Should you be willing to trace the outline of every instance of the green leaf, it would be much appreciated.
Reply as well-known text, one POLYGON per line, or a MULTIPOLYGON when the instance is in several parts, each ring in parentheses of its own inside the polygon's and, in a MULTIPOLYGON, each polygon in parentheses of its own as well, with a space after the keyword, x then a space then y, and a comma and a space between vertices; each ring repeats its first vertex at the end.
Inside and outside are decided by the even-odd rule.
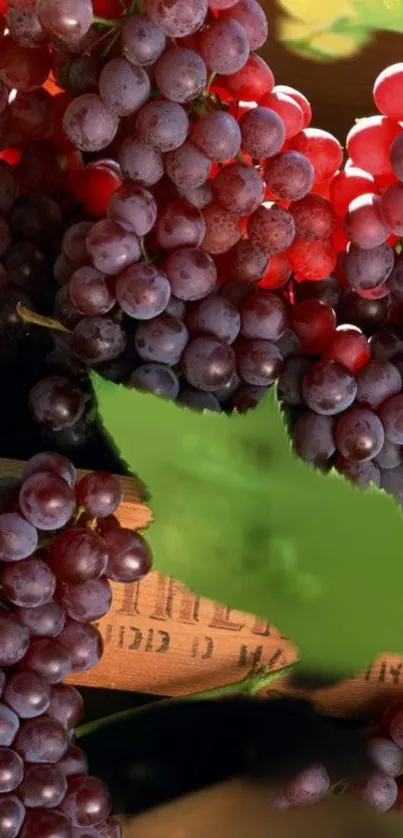
POLYGON ((352 0, 352 5, 355 12, 354 22, 357 26, 361 24, 370 29, 379 30, 403 31, 403 4, 402 0, 352 0))
POLYGON ((352 673, 367 665, 381 651, 402 652, 403 646, 400 585, 403 581, 403 517, 393 499, 372 487, 361 491, 336 474, 324 475, 308 467, 292 454, 282 417, 273 389, 260 406, 246 416, 209 413, 199 414, 162 399, 92 377, 103 423, 130 469, 138 473, 151 489, 155 521, 148 532, 157 568, 180 580, 198 593, 271 620, 298 645, 305 665, 333 673, 352 673))

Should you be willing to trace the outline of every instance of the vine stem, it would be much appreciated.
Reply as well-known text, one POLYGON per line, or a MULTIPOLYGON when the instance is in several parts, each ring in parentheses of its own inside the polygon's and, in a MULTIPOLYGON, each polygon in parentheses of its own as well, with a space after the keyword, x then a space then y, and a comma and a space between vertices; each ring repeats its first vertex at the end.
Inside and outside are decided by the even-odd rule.
POLYGON ((65 332, 65 333, 70 331, 57 320, 37 313, 32 311, 24 305, 19 302, 16 307, 17 312, 22 321, 26 323, 29 323, 53 330, 65 332))
POLYGON ((142 706, 127 709, 79 726, 75 731, 75 738, 80 738, 102 729, 108 726, 113 725, 157 708, 169 706, 185 702, 188 703, 193 701, 210 700, 243 695, 253 697, 276 681, 290 672, 298 662, 294 662, 273 672, 266 669, 253 670, 242 680, 212 689, 179 697, 168 697, 142 706))
POLYGON ((93 16, 93 23, 103 27, 107 27, 111 29, 117 29, 122 25, 120 20, 104 18, 103 17, 93 16))

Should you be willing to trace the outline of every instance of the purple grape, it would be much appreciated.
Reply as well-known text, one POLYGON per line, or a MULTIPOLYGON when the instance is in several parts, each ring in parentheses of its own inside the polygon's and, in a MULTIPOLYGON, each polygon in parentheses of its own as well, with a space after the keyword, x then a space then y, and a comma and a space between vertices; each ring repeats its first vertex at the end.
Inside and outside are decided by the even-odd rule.
POLYGON ((134 232, 109 219, 103 219, 93 225, 86 238, 86 246, 95 268, 105 274, 115 276, 127 267, 140 259, 141 253, 138 238, 134 232))
POLYGON ((392 495, 400 506, 403 506, 403 466, 400 465, 392 469, 381 470, 380 475, 380 482, 381 488, 385 490, 387 493, 392 495))
POLYGON ((214 260, 206 253, 196 248, 182 247, 181 249, 175 250, 168 255, 164 263, 164 269, 168 277, 173 294, 179 299, 188 302, 203 299, 214 289, 217 279, 217 270, 214 260))
POLYGON ((81 314, 89 316, 93 316, 105 314, 112 309, 115 303, 115 299, 113 287, 111 280, 106 276, 91 266, 84 266, 74 271, 68 281, 68 291, 71 302, 75 309, 81 314))
POLYGON ((107 147, 115 137, 118 127, 118 118, 106 108, 98 95, 94 93, 86 93, 72 100, 65 111, 63 118, 63 127, 67 137, 77 150, 94 153, 107 147))
POLYGON ((245 31, 250 50, 256 50, 263 46, 267 39, 268 33, 268 24, 264 10, 257 0, 240 0, 220 14, 224 17, 230 17, 242 25, 245 31))
POLYGON ((243 342, 238 348, 237 353, 238 371, 243 381, 254 386, 263 387, 267 386, 271 384, 280 377, 283 369, 283 359, 276 345, 268 340, 257 339, 243 342))
POLYGON ((380 419, 383 425, 386 439, 390 442, 399 445, 403 445, 403 394, 398 394, 387 399, 382 405, 379 412, 380 419))
POLYGON ((90 826, 94 826, 102 822, 109 814, 111 807, 111 802, 108 790, 104 783, 96 777, 86 776, 76 776, 68 779, 68 784, 67 793, 61 805, 61 809, 70 819, 73 826, 83 827, 90 826))
POLYGON ((177 376, 171 368, 161 364, 151 363, 141 365, 133 372, 128 382, 128 386, 165 398, 175 400, 179 392, 179 381, 177 376))
POLYGON ((400 774, 403 767, 403 751, 392 741, 384 737, 375 737, 368 740, 367 745, 369 755, 375 766, 380 772, 394 778, 400 774))
POLYGON ((231 379, 236 369, 235 353, 229 345, 209 336, 192 339, 184 350, 182 361, 183 372, 188 383, 192 386, 203 391, 212 392, 223 386, 231 379))
MULTIPOLYGON (((169 152, 165 155, 165 166, 166 172, 171 180, 183 196, 185 198, 184 192, 195 190, 204 185, 208 178, 211 166, 210 160, 193 143, 186 141, 176 150, 169 152)), ((203 208, 205 202, 201 201, 201 206, 191 202, 192 206, 197 206, 198 209, 203 208)), ((209 198, 207 205, 212 199, 212 192, 208 192, 209 198)))
POLYGON ((241 385, 241 380, 237 372, 235 372, 230 381, 229 381, 222 387, 215 391, 214 390, 214 395, 220 404, 221 403, 229 401, 235 394, 239 389, 241 385))
POLYGON ((392 469, 402 464, 402 450, 400 446, 385 440, 383 445, 380 451, 375 458, 377 465, 382 469, 392 469))
POLYGON ((37 673, 29 671, 22 671, 9 676, 4 693, 4 700, 20 718, 24 719, 29 718, 34 718, 43 714, 49 707, 51 699, 51 689, 49 683, 37 673))
POLYGON ((28 811, 20 834, 20 838, 71 838, 72 833, 70 820, 64 814, 58 810, 48 810, 41 808, 28 811))
POLYGON ((149 99, 151 87, 149 77, 144 69, 130 63, 124 58, 116 57, 107 62, 102 69, 99 80, 99 88, 100 98, 109 112, 121 118, 134 115, 149 99))
POLYGON ((291 213, 275 204, 269 206, 262 205, 248 218, 248 235, 250 239, 255 245, 266 249, 269 254, 273 254, 282 252, 288 249, 292 242, 295 236, 295 225, 293 217, 291 213))
POLYGON ((324 361, 313 365, 305 374, 302 385, 303 398, 310 409, 322 415, 332 416, 344 411, 353 403, 357 390, 357 385, 353 375, 344 367, 336 361, 324 361))
POLYGON ((17 663, 24 657, 29 645, 29 632, 25 625, 14 615, 11 613, 0 611, 0 666, 11 666, 17 663))
POLYGON ((392 396, 397 395, 402 390, 402 378, 397 368, 393 364, 388 361, 384 361, 372 360, 359 371, 356 376, 357 388, 356 400, 360 404, 373 410, 378 410, 384 401, 392 396))
POLYGON ((381 477, 379 468, 374 461, 353 461, 345 459, 341 454, 337 454, 334 465, 336 469, 348 479, 355 484, 363 487, 372 483, 379 488, 381 484, 381 477))
POLYGON ((51 701, 48 710, 48 715, 57 720, 67 730, 74 728, 78 725, 81 720, 84 713, 84 703, 81 694, 74 687, 61 683, 52 686, 51 701))
POLYGON ((240 119, 240 126, 242 138, 242 150, 253 158, 258 159, 271 157, 280 152, 285 140, 285 126, 280 116, 274 111, 269 108, 258 106, 247 111, 240 119))
POLYGON ((334 434, 333 430, 334 420, 330 417, 316 414, 312 411, 308 411, 300 416, 296 421, 292 430, 292 438, 294 450, 303 459, 310 462, 322 462, 328 460, 334 453, 336 449, 334 434))
POLYGON ((34 609, 26 608, 16 608, 15 613, 29 630, 32 637, 53 637, 58 635, 64 626, 65 616, 63 610, 58 602, 53 600, 34 609))
POLYGON ((207 72, 205 63, 195 50, 176 46, 165 51, 157 62, 155 69, 155 81, 162 95, 172 102, 185 103, 198 97, 204 89, 207 81, 207 72))
MULTIPOLYGON (((303 405, 304 401, 302 393, 302 383, 305 375, 312 365, 312 361, 303 356, 296 355, 286 358, 283 370, 278 383, 278 391, 280 399, 287 404, 293 406, 303 405)), ((281 352, 281 346, 278 347, 281 352)))
POLYGON ((230 114, 223 111, 215 111, 200 118, 195 124, 192 130, 191 137, 192 142, 210 159, 219 163, 223 163, 234 158, 240 149, 241 143, 241 132, 237 121, 230 114))
POLYGON ((264 183, 258 171, 252 167, 249 167, 240 163, 233 163, 220 169, 213 182, 213 188, 215 192, 217 202, 227 211, 239 215, 249 215, 259 208, 264 196, 264 183))
POLYGON ((64 646, 55 639, 51 638, 32 639, 23 661, 24 668, 36 673, 52 684, 60 683, 71 672, 71 662, 70 657, 64 646))
POLYGON ((25 808, 17 796, 3 793, 0 798, 0 835, 4 838, 18 838, 25 816, 25 808))
POLYGON ((199 390, 192 388, 184 388, 177 399, 179 403, 196 411, 201 412, 205 410, 215 412, 221 412, 221 408, 219 402, 213 393, 199 390))
POLYGON ((29 394, 29 405, 34 421, 43 426, 55 431, 74 425, 83 416, 85 408, 85 402, 83 393, 77 385, 66 377, 58 376, 50 376, 39 381, 31 390, 29 394))
POLYGON ((151 263, 141 262, 128 268, 117 278, 116 293, 117 300, 123 311, 129 316, 141 320, 149 320, 159 315, 166 309, 171 293, 171 287, 166 274, 151 263))
POLYGON ((179 38, 188 36, 195 32, 203 26, 206 18, 208 9, 207 0, 148 0, 147 5, 147 12, 151 20, 168 36, 172 38, 179 38))
POLYGON ((91 0, 37 0, 35 10, 40 22, 49 35, 57 39, 71 43, 77 42, 80 39, 87 33, 93 21, 92 5, 91 0))
POLYGON ((293 806, 313 804, 319 801, 327 794, 330 786, 330 780, 326 769, 321 765, 314 765, 304 771, 300 772, 292 783, 288 787, 286 791, 286 796, 293 806))
MULTIPOLYGON (((210 205, 214 198, 214 192, 210 181, 206 181, 198 187, 188 188, 177 187, 181 197, 194 207, 201 210, 210 205)), ((185 143, 181 148, 192 144, 185 143)), ((190 171, 188 171, 185 176, 190 176, 190 171)), ((195 158, 192 154, 192 159, 194 162, 195 158)), ((177 153, 180 155, 180 148, 177 153)), ((167 169, 167 173, 171 176, 168 171, 168 166, 167 169)), ((175 151, 170 154, 174 155, 175 151)), ((200 158, 198 158, 199 162, 200 164, 200 158)))
POLYGON ((164 172, 164 166, 162 156, 158 150, 141 138, 136 136, 129 136, 124 141, 119 149, 118 159, 123 175, 133 181, 146 187, 156 184, 161 178, 164 172))
POLYGON ((237 72, 245 65, 249 55, 249 46, 245 31, 241 24, 231 18, 218 18, 211 21, 210 25, 203 30, 200 36, 199 46, 201 55, 210 71, 224 75, 230 75, 237 72))
POLYGON ((375 808, 377 812, 381 813, 390 810, 397 799, 398 791, 397 784, 393 778, 380 772, 372 775, 365 784, 362 790, 363 797, 369 805, 375 808))
POLYGON ((59 529, 65 526, 71 518, 75 507, 75 499, 73 491, 61 477, 51 472, 40 472, 34 474, 24 481, 19 497, 21 510, 26 519, 33 525, 43 530, 52 530, 59 529))
POLYGON ((360 461, 371 460, 381 451, 385 438, 382 422, 374 412, 362 407, 355 406, 348 409, 338 420, 335 426, 334 436, 337 448, 344 457, 353 461, 360 461))
POLYGON ((203 250, 212 255, 219 255, 227 252, 238 242, 241 237, 242 230, 239 216, 226 210, 216 202, 203 209, 203 217, 206 231, 201 246, 203 250))
POLYGON ((315 172, 312 163, 304 155, 297 151, 285 151, 271 158, 266 162, 264 172, 266 187, 276 198, 285 200, 294 201, 300 200, 311 191, 315 178, 315 172))
POLYGON ((254 283, 263 277, 267 270, 269 265, 269 252, 267 248, 255 244, 251 241, 247 239, 241 239, 231 250, 228 255, 230 276, 232 281, 237 282, 247 282, 254 283))
POLYGON ((161 152, 169 152, 181 146, 186 139, 189 128, 189 119, 184 109, 179 103, 156 99, 145 104, 137 114, 135 122, 136 131, 145 142, 161 152))
POLYGON ((37 556, 17 563, 7 563, 1 574, 1 580, 3 593, 12 604, 22 607, 35 607, 43 605, 51 600, 56 586, 56 578, 45 561, 37 556))
POLYGON ((65 795, 67 788, 67 780, 64 774, 58 770, 57 766, 49 765, 28 765, 24 775, 24 779, 19 788, 19 794, 25 806, 29 808, 55 808, 61 803, 65 795))
POLYGON ((127 335, 123 327, 117 322, 111 318, 103 317, 87 317, 79 322, 73 330, 72 346, 75 356, 85 363, 92 365, 102 364, 117 359, 124 352, 127 342, 127 335))
POLYGON ((88 773, 88 762, 86 754, 78 747, 74 745, 70 745, 61 760, 57 764, 58 769, 67 777, 76 775, 80 775, 88 773))
POLYGON ((109 582, 104 576, 98 579, 91 579, 85 582, 78 584, 72 585, 68 583, 60 583, 58 594, 58 598, 67 614, 71 618, 79 622, 93 622, 101 618, 110 610, 112 599, 112 593, 109 582))
POLYGON ((0 703, 0 746, 5 746, 7 747, 11 745, 18 731, 20 723, 17 715, 8 707, 4 704, 0 703))
POLYGON ((134 231, 137 236, 141 237, 149 233, 155 223, 157 216, 157 205, 153 195, 147 190, 140 186, 128 182, 124 182, 112 196, 109 202, 107 210, 107 217, 125 227, 134 231))
POLYGON ((15 562, 25 559, 34 553, 38 544, 38 534, 34 526, 16 512, 7 512, 0 515, 0 559, 9 562, 15 562))
POLYGON ((241 384, 234 396, 233 401, 233 408, 239 413, 245 413, 257 406, 266 394, 269 388, 268 386, 256 386, 248 384, 241 384))
POLYGON ((60 454, 51 451, 42 452, 31 457, 25 465, 23 470, 22 477, 23 482, 36 473, 45 471, 49 472, 53 472, 57 474, 67 482, 69 486, 74 487, 76 482, 77 476, 76 470, 74 466, 67 458, 60 454))
POLYGON ((140 323, 135 336, 135 347, 140 357, 147 361, 162 363, 173 365, 178 363, 188 341, 188 332, 184 324, 178 319, 165 313, 149 321, 140 323))
POLYGON ((392 360, 397 356, 403 354, 403 341, 400 335, 393 329, 385 329, 373 334, 369 341, 372 352, 372 359, 380 361, 388 361, 392 360))
POLYGON ((124 20, 121 32, 121 52, 130 63, 141 66, 150 66, 154 64, 165 50, 166 44, 166 37, 162 30, 157 26, 145 15, 137 15, 134 17, 129 17, 124 20))
POLYGON ((193 305, 188 311, 187 326, 192 337, 207 335, 214 337, 225 343, 232 344, 238 336, 240 330, 241 320, 239 313, 229 300, 221 296, 214 294, 193 305))
POLYGON ((5 747, 0 747, 0 793, 3 794, 12 791, 18 787, 23 777, 24 769, 23 761, 17 752, 5 747))
POLYGON ((180 247, 187 247, 198 248, 204 239, 206 228, 202 213, 191 205, 182 200, 178 200, 165 205, 160 212, 154 230, 156 240, 159 246, 164 250, 170 251, 180 247))
POLYGON ((109 578, 114 581, 124 583, 130 583, 145 577, 151 568, 152 562, 152 555, 149 547, 146 541, 139 533, 123 528, 116 528, 108 531, 105 535, 105 539, 108 547, 109 555, 109 559, 106 573, 109 578))
POLYGON ((364 250, 353 244, 350 245, 345 258, 345 271, 346 277, 350 285, 353 289, 364 290, 371 290, 376 288, 387 280, 393 268, 394 260, 394 252, 391 246, 385 243, 373 248, 364 250))
POLYGON ((247 339, 261 339, 276 342, 283 336, 287 325, 287 313, 285 305, 279 297, 272 292, 261 289, 257 289, 242 302, 240 310, 241 318, 241 335, 247 339))
POLYGON ((76 487, 76 496, 78 505, 84 508, 85 512, 95 518, 104 518, 113 514, 118 508, 122 500, 122 489, 118 480, 113 476, 105 472, 98 471, 87 473, 79 482, 76 487))

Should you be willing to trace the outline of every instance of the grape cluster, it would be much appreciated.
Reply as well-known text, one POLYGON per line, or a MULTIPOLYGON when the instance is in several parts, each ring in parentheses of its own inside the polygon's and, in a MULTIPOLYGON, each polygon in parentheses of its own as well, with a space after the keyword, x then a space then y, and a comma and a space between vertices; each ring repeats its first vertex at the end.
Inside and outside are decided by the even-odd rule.
POLYGON ((70 673, 88 670, 99 662, 103 651, 102 637, 93 623, 109 611, 112 595, 110 581, 132 582, 145 576, 151 565, 151 553, 141 534, 121 527, 115 515, 121 501, 121 488, 115 478, 103 473, 89 473, 79 479, 72 463, 60 454, 48 452, 35 455, 25 466, 21 480, 5 478, 0 479, 0 559, 1 563, 0 666, 0 838, 120 838, 120 826, 110 814, 111 804, 108 790, 100 780, 88 775, 85 753, 74 743, 74 730, 83 715, 83 700, 75 688, 63 682, 70 673))

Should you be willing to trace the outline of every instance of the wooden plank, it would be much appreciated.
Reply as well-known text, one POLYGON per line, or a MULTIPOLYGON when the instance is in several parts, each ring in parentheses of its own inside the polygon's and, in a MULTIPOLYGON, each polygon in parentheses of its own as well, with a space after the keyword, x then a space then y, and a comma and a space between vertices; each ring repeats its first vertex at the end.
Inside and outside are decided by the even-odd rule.
MULTIPOLYGON (((89 672, 76 674, 70 680, 78 685, 118 689, 162 695, 184 695, 233 682, 243 677, 253 665, 266 665, 274 671, 298 659, 298 649, 275 626, 256 616, 232 610, 226 606, 195 595, 175 580, 155 571, 141 582, 128 585, 113 584, 113 602, 111 610, 98 624, 105 643, 104 656, 98 666, 89 672)), ((402 693, 403 673, 403 656, 384 654, 366 672, 335 687, 314 692, 314 700, 324 711, 341 716, 360 716, 376 712, 389 698, 402 693)), ((124 496, 118 515, 123 526, 139 530, 151 521, 151 512, 141 501, 140 484, 130 477, 119 478, 124 496)), ((2 459, 0 463, 0 475, 20 476, 24 464, 18 461, 2 459)), ((287 678, 275 684, 289 692, 287 678)))

